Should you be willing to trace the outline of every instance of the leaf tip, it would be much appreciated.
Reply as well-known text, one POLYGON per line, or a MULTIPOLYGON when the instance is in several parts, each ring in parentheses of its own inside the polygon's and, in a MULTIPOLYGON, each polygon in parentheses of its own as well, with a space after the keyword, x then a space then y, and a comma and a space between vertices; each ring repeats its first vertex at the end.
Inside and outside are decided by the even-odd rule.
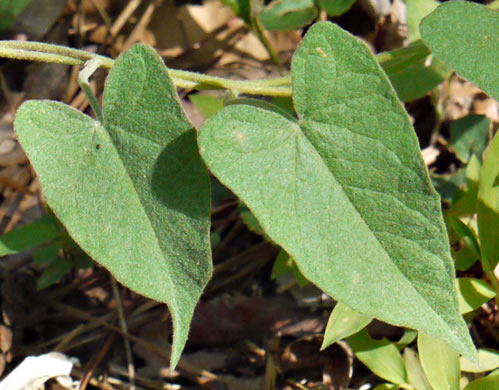
POLYGON ((329 342, 325 339, 324 339, 321 345, 320 350, 321 352, 331 345, 332 343, 329 342))
POLYGON ((478 352, 476 348, 473 343, 470 343, 470 345, 466 345, 466 350, 464 350, 461 354, 464 358, 477 365, 479 364, 479 361, 478 352))

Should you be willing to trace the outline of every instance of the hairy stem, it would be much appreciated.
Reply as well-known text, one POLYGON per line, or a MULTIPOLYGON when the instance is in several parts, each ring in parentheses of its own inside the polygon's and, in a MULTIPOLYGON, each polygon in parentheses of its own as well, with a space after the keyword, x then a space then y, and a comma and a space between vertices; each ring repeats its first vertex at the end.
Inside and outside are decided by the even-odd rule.
MULTIPOLYGON (((253 95, 274 96, 278 97, 291 96, 291 80, 289 76, 270 80, 249 80, 245 81, 225 79, 220 77, 211 76, 180 70, 169 69, 169 73, 177 87, 201 90, 206 89, 226 89, 230 90, 236 94, 244 93, 253 95)), ((85 51, 52 44, 34 42, 12 41, 0 41, 0 57, 12 58, 13 59, 55 63, 84 66, 86 62, 94 59, 98 59, 99 66, 103 68, 110 69, 114 62, 112 59, 85 51)))
POLYGON ((88 61, 85 66, 80 72, 78 76, 78 81, 80 86, 86 95, 89 102, 96 116, 97 120, 101 123, 103 123, 103 117, 101 108, 97 99, 91 88, 89 81, 90 76, 100 67, 102 66, 102 60, 97 57, 88 61))
POLYGON ((40 62, 55 63, 70 65, 84 65, 85 61, 75 58, 59 55, 61 54, 56 54, 37 52, 0 46, 0 57, 9 58, 19 60, 24 60, 40 62))

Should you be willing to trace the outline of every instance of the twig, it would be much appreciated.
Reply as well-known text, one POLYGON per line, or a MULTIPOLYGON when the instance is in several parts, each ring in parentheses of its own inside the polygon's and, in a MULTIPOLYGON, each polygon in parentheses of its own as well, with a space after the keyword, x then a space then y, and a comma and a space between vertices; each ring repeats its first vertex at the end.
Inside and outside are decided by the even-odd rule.
POLYGON ((139 21, 125 42, 123 46, 123 51, 126 50, 139 40, 139 36, 142 34, 149 23, 156 8, 158 4, 158 1, 152 1, 147 7, 145 11, 141 17, 139 21))
POLYGON ((133 0, 128 3, 128 4, 118 17, 111 28, 110 33, 112 37, 116 37, 119 32, 125 24, 126 22, 129 18, 135 11, 140 4, 141 4, 141 0, 133 0))
POLYGON ((85 390, 92 376, 95 369, 102 360, 109 350, 114 341, 115 335, 113 332, 110 337, 106 341, 102 347, 95 356, 90 362, 84 373, 83 378, 80 385, 80 390, 85 390))
MULTIPOLYGON (((117 312, 120 325, 122 332, 127 335, 128 333, 127 325, 125 317, 121 299, 118 288, 115 278, 111 274, 111 282, 113 293, 115 299, 117 312)), ((133 358, 130 343, 128 337, 123 337, 127 362, 128 370, 128 374, 130 382, 130 389, 135 390, 135 370, 133 362, 133 358)))

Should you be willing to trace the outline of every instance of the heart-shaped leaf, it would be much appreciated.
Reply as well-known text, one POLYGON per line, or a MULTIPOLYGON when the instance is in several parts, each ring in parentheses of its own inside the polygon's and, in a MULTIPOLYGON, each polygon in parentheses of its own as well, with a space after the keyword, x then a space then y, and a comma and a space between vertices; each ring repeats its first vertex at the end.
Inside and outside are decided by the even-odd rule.
POLYGON ((466 356, 474 357, 474 349, 465 324, 459 313, 454 284, 454 271, 438 196, 432 187, 409 119, 388 80, 370 51, 362 42, 331 23, 317 23, 309 31, 295 54, 292 65, 293 100, 299 119, 294 121, 275 112, 252 106, 239 105, 226 107, 205 123, 200 132, 201 155, 213 173, 250 207, 267 234, 293 257, 304 276, 336 299, 358 312, 395 324, 419 329, 449 343, 466 356))
POLYGON ((124 285, 146 296, 168 304, 173 319, 174 337, 171 361, 175 367, 185 343, 194 308, 211 273, 209 238, 210 214, 210 187, 207 173, 198 155, 195 130, 183 112, 173 84, 161 59, 154 50, 144 45, 137 45, 118 58, 108 77, 104 95, 103 124, 61 103, 46 101, 31 101, 22 105, 16 117, 15 126, 20 141, 38 174, 47 200, 72 237, 90 256, 103 265, 124 285))
POLYGON ((495 99, 499 101, 499 39, 499 13, 482 5, 471 2, 459 1, 451 1, 440 5, 430 14, 423 19, 420 25, 421 36, 434 55, 451 67, 456 70, 459 75, 474 83, 495 99))

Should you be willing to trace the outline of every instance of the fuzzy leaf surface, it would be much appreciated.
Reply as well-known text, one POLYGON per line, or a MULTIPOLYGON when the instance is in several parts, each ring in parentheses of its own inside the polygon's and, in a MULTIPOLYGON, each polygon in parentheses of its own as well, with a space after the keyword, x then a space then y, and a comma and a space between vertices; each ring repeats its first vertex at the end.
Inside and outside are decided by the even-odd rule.
POLYGON ((104 94, 103 124, 61 103, 46 101, 29 101, 18 110, 15 125, 19 139, 39 176, 45 196, 54 211, 74 239, 90 256, 103 265, 124 285, 148 297, 168 304, 173 319, 174 333, 172 356, 172 366, 176 365, 185 343, 194 308, 211 272, 209 237, 210 190, 208 176, 198 154, 195 131, 183 112, 177 97, 175 88, 160 57, 151 48, 138 44, 118 58, 108 77, 104 94))
POLYGON ((201 154, 211 171, 250 208, 267 234, 293 257, 304 276, 336 299, 358 312, 394 324, 422 330, 449 343, 462 353, 474 359, 474 349, 465 324, 459 314, 456 294, 453 283, 454 271, 438 196, 432 187, 409 119, 384 73, 366 46, 357 39, 331 23, 318 23, 312 27, 295 53, 292 68, 293 101, 299 118, 297 122, 265 109, 243 105, 226 107, 205 123, 200 132, 201 154))
POLYGON ((440 5, 430 14, 423 19, 420 25, 421 36, 434 55, 451 67, 462 77, 474 83, 495 99, 499 101, 499 12, 476 3, 460 1, 452 1, 440 5))

